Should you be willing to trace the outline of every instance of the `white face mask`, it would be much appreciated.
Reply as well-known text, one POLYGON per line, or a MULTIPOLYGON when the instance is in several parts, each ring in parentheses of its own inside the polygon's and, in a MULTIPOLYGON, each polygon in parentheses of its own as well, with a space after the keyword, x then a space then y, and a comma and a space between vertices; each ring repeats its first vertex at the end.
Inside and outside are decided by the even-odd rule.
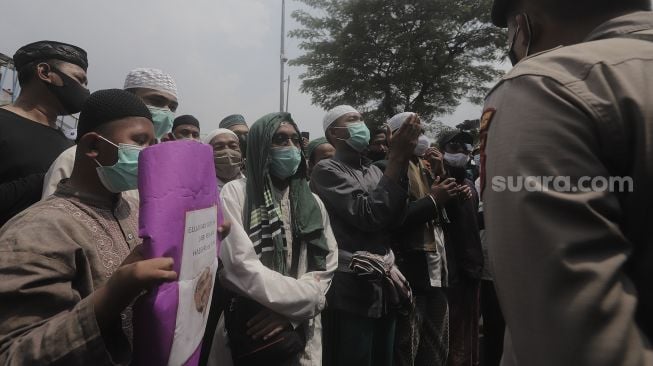
POLYGON ((480 155, 474 155, 473 159, 476 166, 480 166, 480 159, 481 159, 480 155))
POLYGON ((421 157, 423 156, 430 145, 430 141, 429 138, 424 135, 420 135, 418 139, 417 144, 414 151, 414 155, 421 157))
POLYGON ((444 159, 449 165, 453 167, 464 168, 469 163, 470 159, 469 155, 462 153, 453 154, 449 153, 445 153, 444 158, 444 159))

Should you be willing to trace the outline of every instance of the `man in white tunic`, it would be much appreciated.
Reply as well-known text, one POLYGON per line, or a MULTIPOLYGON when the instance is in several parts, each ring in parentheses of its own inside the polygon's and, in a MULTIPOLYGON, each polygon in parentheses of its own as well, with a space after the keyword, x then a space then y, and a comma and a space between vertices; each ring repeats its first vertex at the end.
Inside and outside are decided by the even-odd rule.
MULTIPOLYGON (((251 128, 248 139, 247 164, 248 177, 230 182, 221 191, 224 219, 233 223, 230 235, 222 244, 221 257, 224 267, 220 275, 222 284, 240 296, 260 304, 262 310, 247 322, 247 334, 255 341, 272 339, 281 332, 296 330, 305 336, 306 344, 303 350, 281 362, 270 362, 266 365, 322 365, 322 353, 320 313, 326 305, 326 294, 337 266, 337 245, 330 227, 329 217, 320 199, 311 193, 306 180, 306 163, 301 151, 301 140, 298 129, 288 113, 274 113, 262 117, 251 128)), ((209 361, 210 365, 233 365, 232 350, 234 343, 225 330, 224 316, 218 325, 209 361)))

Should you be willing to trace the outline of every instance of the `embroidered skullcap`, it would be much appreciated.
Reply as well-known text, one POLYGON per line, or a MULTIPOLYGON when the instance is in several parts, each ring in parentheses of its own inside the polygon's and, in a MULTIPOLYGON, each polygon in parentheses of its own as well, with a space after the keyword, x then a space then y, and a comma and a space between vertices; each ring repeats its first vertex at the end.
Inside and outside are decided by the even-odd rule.
POLYGON ((243 125, 247 126, 246 122, 243 116, 239 114, 234 114, 226 117, 219 123, 219 127, 222 128, 227 128, 238 125, 243 125))
POLYGON ((202 138, 202 142, 206 144, 210 144, 213 139, 217 136, 224 134, 228 134, 233 136, 234 138, 238 139, 238 136, 232 131, 228 129, 224 128, 219 128, 212 131, 208 134, 202 138))
POLYGON ((82 49, 76 46, 56 41, 38 41, 24 46, 17 50, 13 57, 14 65, 18 71, 26 65, 33 62, 39 62, 51 59, 56 59, 80 66, 82 69, 87 70, 88 66, 87 53, 82 49))
POLYGON ((78 123, 77 134, 78 139, 86 134, 95 130, 100 126, 110 122, 129 117, 143 117, 152 120, 151 114, 149 110, 140 98, 129 92, 119 89, 107 89, 93 92, 84 104, 81 111, 78 123))
POLYGON ((348 113, 359 113, 356 109, 351 106, 347 105, 340 105, 328 111, 326 115, 323 120, 323 127, 325 132, 338 118, 339 118, 348 113))
POLYGON ((320 137, 309 142, 306 149, 306 157, 310 160, 312 160, 312 156, 317 147, 318 147, 324 144, 329 144, 329 143, 325 137, 320 137))
POLYGON ((181 115, 183 116, 176 117, 174 120, 172 130, 175 130, 178 126, 185 125, 191 125, 197 127, 199 130, 200 126, 199 121, 194 116, 190 115, 181 115))
POLYGON ((138 68, 129 72, 125 80, 124 89, 143 88, 151 89, 164 92, 171 94, 177 99, 177 87, 173 78, 168 74, 158 69, 150 68, 138 68))

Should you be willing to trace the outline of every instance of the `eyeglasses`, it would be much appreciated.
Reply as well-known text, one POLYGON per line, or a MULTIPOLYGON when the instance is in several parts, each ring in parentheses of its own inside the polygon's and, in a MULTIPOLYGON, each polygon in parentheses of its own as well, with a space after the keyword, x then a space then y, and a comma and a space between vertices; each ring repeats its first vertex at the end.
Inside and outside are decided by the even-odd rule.
POLYGON ((295 134, 291 136, 289 136, 281 134, 273 135, 272 142, 275 145, 286 145, 286 142, 289 141, 296 145, 301 143, 301 139, 299 135, 295 134))
POLYGON ((472 145, 458 142, 451 142, 446 145, 446 147, 456 151, 462 151, 471 152, 472 150, 472 145))

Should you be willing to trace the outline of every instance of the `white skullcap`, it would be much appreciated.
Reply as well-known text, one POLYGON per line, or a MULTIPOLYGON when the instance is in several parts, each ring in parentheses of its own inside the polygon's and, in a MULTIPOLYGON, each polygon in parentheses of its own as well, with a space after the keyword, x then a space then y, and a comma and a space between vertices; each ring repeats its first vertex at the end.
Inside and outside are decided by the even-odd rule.
POLYGON ((413 112, 403 112, 398 114, 397 114, 390 119, 387 123, 391 131, 393 132, 399 129, 403 124, 406 120, 414 114, 413 112))
POLYGON ((325 132, 338 118, 339 118, 348 113, 359 113, 356 109, 351 106, 347 105, 340 105, 330 110, 326 115, 323 120, 323 127, 325 132))
POLYGON ((138 68, 129 72, 125 80, 124 89, 141 88, 146 88, 169 93, 177 99, 177 88, 174 79, 169 75, 158 69, 150 68, 138 68))
POLYGON ((219 128, 212 131, 208 134, 202 138, 202 142, 206 144, 210 144, 212 139, 218 136, 224 134, 229 134, 238 139, 238 136, 232 131, 228 129, 223 128, 219 128))

